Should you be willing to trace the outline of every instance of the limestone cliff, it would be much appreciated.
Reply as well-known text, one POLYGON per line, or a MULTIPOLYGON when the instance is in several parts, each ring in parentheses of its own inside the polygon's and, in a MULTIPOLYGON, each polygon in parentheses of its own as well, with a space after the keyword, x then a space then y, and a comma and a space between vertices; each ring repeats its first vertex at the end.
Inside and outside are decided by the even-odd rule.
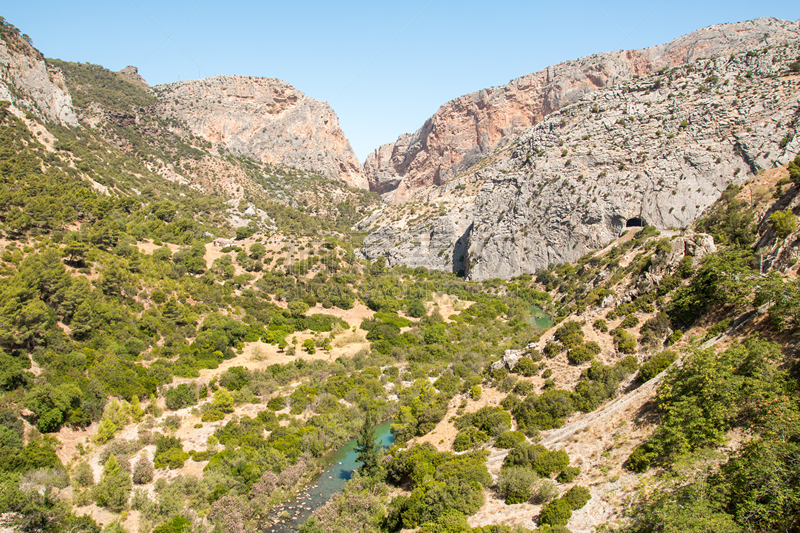
POLYGON ((77 125, 77 119, 72 106, 71 98, 60 70, 47 65, 41 53, 20 36, 16 28, 5 22, 0 22, 0 100, 10 101, 15 109, 22 113, 29 112, 43 120, 71 126, 77 125))
POLYGON ((327 103, 314 100, 285 82, 277 79, 239 76, 216 76, 211 78, 160 85, 153 89, 162 102, 162 113, 185 124, 192 133, 212 143, 215 148, 223 148, 237 155, 245 155, 265 163, 285 165, 310 170, 359 188, 368 188, 361 165, 339 125, 337 116, 327 103))
POLYGON ((508 142, 507 147, 441 187, 429 186, 417 192, 408 206, 387 206, 380 218, 368 222, 377 230, 364 241, 363 253, 367 258, 387 257, 389 263, 462 270, 472 279, 507 278, 533 272, 551 263, 570 262, 616 238, 629 225, 648 223, 663 229, 684 228, 704 213, 730 183, 744 183, 757 172, 783 164, 800 152, 800 76, 792 74, 787 66, 800 55, 800 38, 788 43, 700 60, 583 94, 575 103, 564 106, 508 142), (438 206, 412 221, 404 214, 434 203, 438 206), (443 228, 470 228, 462 235, 452 230, 442 239, 443 228))
POLYGON ((401 135, 396 142, 382 146, 367 157, 364 167, 371 189, 382 194, 395 203, 407 201, 420 187, 442 184, 452 179, 512 137, 565 105, 576 102, 590 92, 663 69, 685 64, 704 57, 721 57, 748 50, 777 45, 796 39, 800 33, 798 23, 770 18, 763 18, 745 22, 710 26, 674 40, 667 44, 638 50, 603 53, 561 63, 514 80, 504 86, 486 89, 463 96, 445 104, 414 133, 401 135))

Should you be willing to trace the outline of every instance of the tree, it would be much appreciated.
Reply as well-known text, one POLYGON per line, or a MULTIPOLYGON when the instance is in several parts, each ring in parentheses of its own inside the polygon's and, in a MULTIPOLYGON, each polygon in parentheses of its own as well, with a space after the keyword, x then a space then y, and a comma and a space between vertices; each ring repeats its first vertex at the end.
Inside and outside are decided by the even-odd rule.
POLYGON ((769 219, 773 226, 779 238, 784 239, 797 230, 798 225, 796 216, 788 207, 783 211, 777 211, 772 214, 769 219))
POLYGON ((357 470, 362 476, 371 477, 376 477, 381 471, 381 467, 379 462, 380 456, 380 446, 376 441, 373 416, 371 411, 367 411, 364 423, 356 440, 357 461, 362 464, 357 470))
POLYGON ((533 484, 539 477, 533 470, 523 466, 502 467, 497 483, 497 491, 500 496, 504 497, 507 504, 517 504, 527 502, 531 497, 531 491, 533 484))
POLYGON ((95 489, 95 497, 98 505, 108 508, 115 511, 120 511, 126 508, 132 485, 130 474, 121 468, 115 456, 112 454, 106 462, 104 466, 103 476, 100 482, 95 489))
POLYGON ((307 339, 303 342, 302 347, 310 354, 314 354, 316 351, 315 347, 315 343, 313 339, 307 339))

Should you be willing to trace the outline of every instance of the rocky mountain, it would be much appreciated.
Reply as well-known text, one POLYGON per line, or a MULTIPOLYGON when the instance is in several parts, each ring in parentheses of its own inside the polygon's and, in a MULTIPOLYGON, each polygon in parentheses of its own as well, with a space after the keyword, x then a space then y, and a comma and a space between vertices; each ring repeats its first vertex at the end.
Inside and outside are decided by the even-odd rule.
POLYGON ((674 40, 667 44, 638 50, 607 52, 561 63, 511 81, 507 85, 485 89, 460 97, 445 104, 413 134, 403 134, 395 142, 381 146, 366 158, 364 169, 371 188, 396 204, 409 200, 418 189, 430 185, 440 185, 451 180, 514 136, 563 106, 576 102, 592 91, 630 81, 635 77, 689 63, 704 57, 722 57, 796 40, 800 32, 799 23, 771 18, 763 18, 744 22, 710 26, 674 40))
MULTIPOLYGON (((616 238, 627 226, 651 224, 661 229, 682 228, 699 218, 731 183, 741 184, 760 171, 785 163, 800 151, 800 77, 788 67, 800 56, 800 41, 796 37, 786 45, 760 48, 699 60, 586 93, 511 140, 505 148, 443 185, 422 188, 406 206, 391 206, 362 225, 375 230, 364 242, 363 254, 370 259, 386 257, 389 263, 461 271, 472 279, 509 278, 557 263, 573 261, 616 238)), ((760 20, 753 26, 785 27, 777 22, 760 20)))
POLYGON ((282 80, 242 76, 217 76, 206 79, 179 82, 153 87, 161 103, 160 113, 166 118, 176 119, 185 124, 193 134, 210 142, 216 148, 222 148, 235 155, 244 155, 261 162, 310 170, 359 188, 367 188, 368 184, 359 162, 339 125, 337 115, 327 103, 314 100, 282 80))
POLYGON ((43 120, 71 126, 77 125, 77 119, 72 105, 72 101, 63 77, 60 71, 47 65, 42 55, 32 44, 22 37, 15 27, 6 23, 0 23, 0 88, 0 99, 11 102, 12 108, 21 113, 29 112, 43 120))

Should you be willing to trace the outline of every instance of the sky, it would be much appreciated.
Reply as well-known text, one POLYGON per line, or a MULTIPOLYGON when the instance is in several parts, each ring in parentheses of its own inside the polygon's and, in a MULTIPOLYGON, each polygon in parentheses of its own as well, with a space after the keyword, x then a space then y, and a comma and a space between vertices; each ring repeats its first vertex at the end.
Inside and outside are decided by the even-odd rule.
POLYGON ((709 25, 769 16, 791 20, 800 20, 800 3, 795 0, 728 1, 642 0, 636 2, 597 0, 562 2, 411 0, 390 2, 375 0, 320 1, 170 0, 57 1, 33 0, 10 2, 0 8, 0 14, 26 34, 46 57, 97 64, 116 71, 133 64, 150 85, 228 74, 281 78, 314 99, 327 101, 339 116, 340 124, 360 160, 382 144, 394 141, 400 134, 417 130, 442 104, 454 98, 487 87, 503 85, 513 79, 562 61, 596 53, 658 45, 709 25))

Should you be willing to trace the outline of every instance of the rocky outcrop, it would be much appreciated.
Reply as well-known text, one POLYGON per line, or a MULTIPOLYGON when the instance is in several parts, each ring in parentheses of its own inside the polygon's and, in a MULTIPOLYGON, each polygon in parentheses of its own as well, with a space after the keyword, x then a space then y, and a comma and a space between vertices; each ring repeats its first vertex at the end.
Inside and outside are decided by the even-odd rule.
POLYGON ((60 69, 47 65, 39 51, 17 34, 15 28, 4 25, 0 35, 0 100, 10 101, 13 107, 22 113, 29 111, 43 120, 64 125, 75 126, 78 122, 72 105, 72 101, 60 69))
POLYGON ((638 50, 604 53, 562 63, 512 81, 504 86, 486 89, 463 96, 445 104, 415 133, 401 135, 396 142, 381 146, 366 158, 364 168, 371 190, 384 194, 394 203, 401 203, 409 199, 417 189, 433 184, 439 185, 452 179, 519 133, 561 107, 578 101, 588 93, 601 88, 613 86, 641 75, 684 64, 706 57, 722 57, 748 50, 783 44, 798 37, 798 23, 770 18, 764 18, 746 22, 718 25, 702 29, 663 45, 638 50))
POLYGON ((368 188, 361 165, 339 126, 338 117, 327 103, 312 99, 285 82, 277 79, 239 76, 216 76, 211 78, 160 85, 154 88, 156 94, 163 103, 163 112, 166 117, 178 120, 187 126, 192 133, 210 142, 217 149, 223 148, 234 154, 247 156, 263 162, 310 170, 359 188, 368 188))
MULTIPOLYGON (((464 269, 469 279, 509 278, 556 263, 571 262, 615 239, 629 225, 651 224, 662 229, 685 228, 703 214, 730 183, 742 183, 755 173, 785 163, 800 151, 800 78, 788 74, 788 66, 800 53, 798 39, 788 44, 702 60, 582 95, 579 100, 552 113, 514 139, 502 155, 493 155, 489 163, 441 187, 429 187, 433 192, 480 182, 480 189, 472 199, 470 219, 464 219, 461 226, 470 226, 464 269)), ((417 265, 426 258, 452 256, 453 244, 443 250, 425 246, 409 247, 406 234, 418 239, 457 214, 451 211, 396 232, 391 254, 373 242, 374 235, 390 235, 393 229, 385 227, 366 240, 362 251, 367 258, 386 256, 391 264, 417 265)), ((438 268, 431 260, 423 266, 438 268)))
POLYGON ((146 82, 144 78, 138 73, 138 68, 133 66, 128 66, 116 73, 128 81, 144 88, 149 88, 149 86, 146 82))

